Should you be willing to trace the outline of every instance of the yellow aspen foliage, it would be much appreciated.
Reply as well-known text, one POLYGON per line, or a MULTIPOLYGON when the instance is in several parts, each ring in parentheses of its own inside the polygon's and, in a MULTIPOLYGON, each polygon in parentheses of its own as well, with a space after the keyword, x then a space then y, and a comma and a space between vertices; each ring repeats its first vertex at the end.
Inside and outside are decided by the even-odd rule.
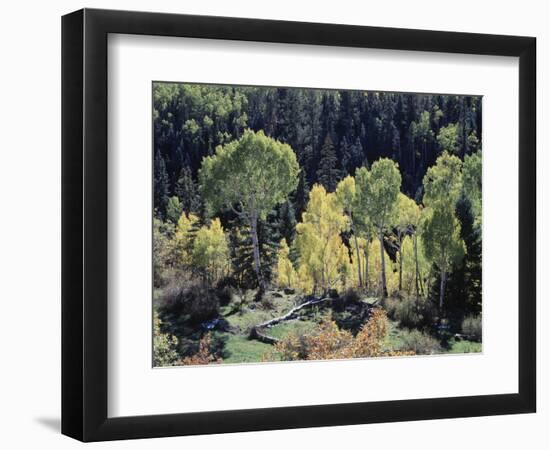
POLYGON ((301 264, 298 269, 297 274, 297 288, 305 294, 309 294, 313 293, 314 289, 314 279, 309 269, 305 264, 301 264))
POLYGON ((192 262, 194 267, 202 271, 207 281, 212 283, 217 281, 228 273, 230 268, 230 256, 228 242, 219 218, 214 218, 209 226, 203 226, 197 232, 193 242, 192 253, 192 262))
MULTIPOLYGON (((398 255, 398 258, 403 257, 402 288, 406 293, 411 294, 415 291, 415 278, 416 262, 415 258, 413 237, 407 235, 403 240, 401 247, 401 250, 398 255)), ((417 249, 419 277, 421 281, 427 276, 429 269, 429 263, 424 254, 424 250, 421 236, 417 234, 417 249)))
POLYGON ((361 237, 357 237, 357 247, 356 249, 355 245, 351 246, 351 260, 349 264, 351 275, 346 281, 346 288, 352 288, 360 286, 358 273, 359 269, 358 265, 359 265, 358 261, 360 261, 360 266, 361 270, 362 278, 365 279, 365 271, 367 270, 365 254, 368 249, 367 240, 361 237), (357 250, 359 251, 359 259, 357 254, 357 250))
MULTIPOLYGON (((369 256, 368 275, 369 287, 380 293, 382 292, 381 267, 380 244, 380 240, 373 240, 369 246, 369 256)), ((388 293, 395 292, 398 288, 399 276, 396 270, 395 265, 389 256, 386 251, 384 251, 386 270, 386 282, 388 293)))
POLYGON ((297 274, 289 258, 290 250, 286 241, 287 240, 283 238, 280 242, 279 249, 277 255, 277 282, 280 287, 286 288, 293 287, 297 284, 298 278, 297 274))
POLYGON ((340 272, 342 268, 342 260, 345 247, 339 234, 348 228, 348 219, 344 214, 342 206, 335 194, 326 192, 325 188, 320 185, 314 185, 309 196, 309 201, 300 223, 296 227, 297 234, 296 241, 296 247, 299 253, 299 272, 300 284, 312 286, 311 291, 307 290, 305 292, 325 292, 332 288, 337 288, 341 283, 340 272))
POLYGON ((178 265, 189 266, 192 262, 191 257, 192 243, 197 224, 198 224, 199 218, 193 214, 183 212, 177 222, 173 243, 174 247, 174 251, 178 265))
POLYGON ((342 242, 338 249, 338 262, 339 282, 337 286, 338 290, 354 287, 358 285, 357 281, 358 277, 357 268, 353 266, 350 257, 349 249, 342 242))

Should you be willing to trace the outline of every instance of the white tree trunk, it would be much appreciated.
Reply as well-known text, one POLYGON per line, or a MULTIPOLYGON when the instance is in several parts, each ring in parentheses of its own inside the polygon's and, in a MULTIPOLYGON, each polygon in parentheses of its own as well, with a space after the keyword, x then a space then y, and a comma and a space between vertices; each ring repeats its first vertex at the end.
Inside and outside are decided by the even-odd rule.
POLYGON ((260 259, 259 244, 257 230, 257 216, 253 212, 250 219, 250 227, 251 237, 253 248, 254 270, 256 274, 259 286, 261 291, 265 291, 265 283, 262 276, 261 271, 261 264, 260 259))
POLYGON ((381 261, 381 277, 382 297, 386 299, 388 292, 387 294, 386 278, 386 274, 384 248, 383 233, 380 229, 379 234, 380 247, 381 261))
POLYGON ((444 294, 446 282, 446 277, 447 275, 445 271, 441 271, 440 282, 440 290, 439 307, 440 311, 442 310, 444 301, 444 294))
POLYGON ((354 237, 354 241, 356 253, 358 269, 358 277, 359 287, 363 286, 362 278, 361 261, 358 243, 357 237, 355 233, 356 232, 353 233, 354 237))
POLYGON ((399 245, 399 291, 403 290, 402 289, 402 278, 403 258, 403 252, 402 254, 403 244, 401 235, 400 233, 398 237, 399 245))
POLYGON ((417 236, 415 232, 413 241, 414 243, 415 265, 415 286, 416 296, 418 299, 419 295, 419 266, 418 257, 417 240, 417 236))

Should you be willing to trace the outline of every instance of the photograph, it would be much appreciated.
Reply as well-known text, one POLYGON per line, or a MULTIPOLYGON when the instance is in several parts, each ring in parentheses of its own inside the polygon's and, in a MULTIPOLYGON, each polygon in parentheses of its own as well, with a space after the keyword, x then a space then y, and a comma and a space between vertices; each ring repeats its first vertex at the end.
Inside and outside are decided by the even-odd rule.
POLYGON ((482 98, 477 96, 278 87, 216 85, 176 82, 152 83, 153 168, 153 367, 408 356, 482 352, 482 98))

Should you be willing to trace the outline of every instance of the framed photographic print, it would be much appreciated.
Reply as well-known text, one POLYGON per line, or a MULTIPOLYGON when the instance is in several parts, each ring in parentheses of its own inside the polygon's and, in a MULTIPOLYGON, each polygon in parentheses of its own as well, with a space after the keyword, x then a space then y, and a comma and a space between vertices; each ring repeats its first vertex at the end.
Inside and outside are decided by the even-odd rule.
POLYGON ((84 441, 154 437, 534 412, 536 403, 535 70, 535 38, 323 24, 85 9, 62 17, 63 296, 62 301, 62 433, 84 441))

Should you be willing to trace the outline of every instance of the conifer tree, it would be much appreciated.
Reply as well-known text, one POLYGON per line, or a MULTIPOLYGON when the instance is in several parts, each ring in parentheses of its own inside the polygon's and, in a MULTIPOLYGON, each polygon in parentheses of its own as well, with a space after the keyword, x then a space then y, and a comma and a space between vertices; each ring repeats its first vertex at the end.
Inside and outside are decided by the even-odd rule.
POLYGON ((179 219, 182 212, 182 204, 177 196, 173 196, 168 199, 166 210, 166 218, 170 221, 175 224, 179 219))
POLYGON ((295 192, 293 196, 293 200, 296 220, 301 220, 301 216, 306 207, 308 201, 309 195, 309 187, 304 170, 301 170, 299 174, 298 184, 295 192))
POLYGON ((186 164, 182 169, 176 184, 175 191, 176 194, 180 200, 184 211, 197 213, 200 209, 200 199, 198 195, 198 190, 195 181, 193 180, 190 168, 186 164))
POLYGON ((341 176, 341 171, 337 168, 338 162, 333 144, 329 134, 326 135, 320 154, 319 167, 318 165, 317 176, 318 182, 323 185, 328 192, 334 192, 337 184, 341 176))
POLYGON ((169 181, 165 163, 159 151, 157 151, 155 155, 154 166, 154 207, 160 215, 162 217, 164 217, 168 200, 168 187, 169 181))

